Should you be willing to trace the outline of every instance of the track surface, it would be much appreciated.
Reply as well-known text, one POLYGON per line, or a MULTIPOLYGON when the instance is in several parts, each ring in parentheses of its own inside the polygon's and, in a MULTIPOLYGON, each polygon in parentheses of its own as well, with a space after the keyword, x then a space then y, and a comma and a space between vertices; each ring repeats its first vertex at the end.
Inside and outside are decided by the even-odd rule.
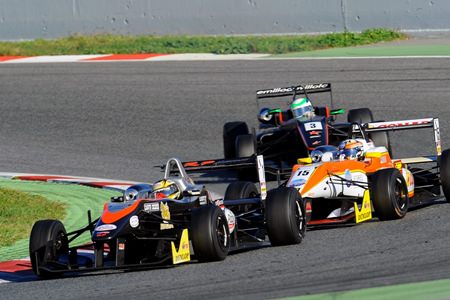
MULTIPOLYGON (((222 151, 222 126, 225 121, 244 120, 254 123, 256 113, 254 91, 261 88, 283 86, 299 82, 332 82, 336 107, 371 107, 377 118, 386 120, 436 116, 440 118, 443 147, 450 147, 450 59, 358 59, 360 60, 215 62, 125 63, 10 65, 0 67, 0 154, 0 171, 66 174, 144 181, 156 180, 161 174, 154 166, 173 156, 190 159, 220 158, 222 151)), ((366 223, 355 227, 310 231, 302 245, 276 248, 267 248, 231 255, 224 262, 185 265, 169 269, 68 278, 58 280, 5 284, 0 285, 1 299, 52 298, 78 299, 93 296, 101 299, 138 298, 269 298, 412 282, 450 277, 450 205, 443 201, 438 204, 408 213, 404 220, 366 223)), ((411 133, 394 135, 394 155, 426 154, 431 149, 431 132, 422 130, 411 133)), ((223 193, 223 184, 212 187, 223 193)))

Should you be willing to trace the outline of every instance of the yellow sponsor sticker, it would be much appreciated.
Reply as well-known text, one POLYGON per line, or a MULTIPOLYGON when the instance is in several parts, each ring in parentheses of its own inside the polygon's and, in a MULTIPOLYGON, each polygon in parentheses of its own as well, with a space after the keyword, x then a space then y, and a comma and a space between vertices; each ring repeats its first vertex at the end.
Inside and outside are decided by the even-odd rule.
POLYGON ((364 222, 365 221, 372 219, 372 212, 371 207, 370 194, 368 190, 365 190, 361 207, 361 209, 359 209, 357 204, 355 201, 354 206, 356 223, 364 222))
POLYGON ((171 242, 172 254, 172 260, 173 264, 179 264, 181 263, 190 261, 190 247, 188 233, 188 229, 184 229, 182 233, 178 251, 176 248, 174 242, 171 242))
POLYGON ((160 203, 161 217, 163 218, 163 222, 164 223, 160 224, 160 229, 163 230, 168 229, 172 229, 174 226, 168 222, 166 221, 170 221, 171 218, 168 204, 162 202, 160 203))

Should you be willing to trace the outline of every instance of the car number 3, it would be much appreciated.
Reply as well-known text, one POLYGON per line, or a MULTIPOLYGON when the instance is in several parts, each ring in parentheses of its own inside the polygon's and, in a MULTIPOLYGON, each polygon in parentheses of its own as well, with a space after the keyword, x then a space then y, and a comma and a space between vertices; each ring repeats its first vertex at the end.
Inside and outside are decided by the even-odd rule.
POLYGON ((306 131, 317 130, 322 130, 323 128, 321 123, 319 122, 308 122, 310 123, 305 123, 304 126, 306 131))

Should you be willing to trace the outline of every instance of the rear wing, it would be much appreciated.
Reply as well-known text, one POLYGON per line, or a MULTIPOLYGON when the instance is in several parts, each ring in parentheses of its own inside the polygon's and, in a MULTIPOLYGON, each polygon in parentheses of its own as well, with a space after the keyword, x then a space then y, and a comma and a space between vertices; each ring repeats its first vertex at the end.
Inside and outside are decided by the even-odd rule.
MULTIPOLYGON (((417 163, 438 162, 438 158, 441 156, 442 152, 439 123, 439 118, 424 118, 422 119, 401 120, 397 121, 377 122, 362 123, 361 126, 362 130, 366 133, 384 131, 393 131, 414 129, 425 128, 433 128, 434 134, 434 139, 436 151, 436 156, 425 156, 400 159, 404 163, 417 163)), ((359 125, 354 124, 352 129, 354 133, 360 132, 359 125)))
MULTIPOLYGON (((205 160, 199 161, 182 162, 183 167, 186 172, 198 172, 212 170, 229 169, 250 168, 248 167, 254 168, 257 173, 260 187, 261 199, 265 200, 267 196, 267 186, 265 176, 266 169, 265 171, 264 159, 262 155, 243 158, 233 159, 205 160)), ((167 167, 166 172, 167 174, 167 167)))
POLYGON ((256 91, 256 99, 269 98, 287 96, 291 96, 299 94, 306 94, 326 92, 331 92, 331 83, 319 83, 317 84, 310 84, 294 86, 289 87, 275 88, 260 90, 256 91))

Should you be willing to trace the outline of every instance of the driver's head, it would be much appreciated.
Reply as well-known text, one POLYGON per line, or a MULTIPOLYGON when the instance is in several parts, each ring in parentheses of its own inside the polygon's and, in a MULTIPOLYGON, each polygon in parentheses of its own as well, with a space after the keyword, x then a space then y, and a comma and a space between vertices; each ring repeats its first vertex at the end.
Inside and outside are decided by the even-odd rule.
POLYGON ((150 196, 151 199, 167 199, 165 198, 173 199, 177 199, 179 198, 181 194, 179 189, 175 182, 169 179, 164 179, 154 183, 153 187, 153 191, 150 196))
POLYGON ((355 139, 349 139, 341 142, 339 146, 339 156, 341 160, 362 160, 364 157, 364 146, 362 142, 355 139))
POLYGON ((294 100, 290 106, 290 108, 294 118, 298 119, 301 121, 305 121, 310 119, 314 117, 314 108, 308 98, 299 98, 295 100, 294 100))

